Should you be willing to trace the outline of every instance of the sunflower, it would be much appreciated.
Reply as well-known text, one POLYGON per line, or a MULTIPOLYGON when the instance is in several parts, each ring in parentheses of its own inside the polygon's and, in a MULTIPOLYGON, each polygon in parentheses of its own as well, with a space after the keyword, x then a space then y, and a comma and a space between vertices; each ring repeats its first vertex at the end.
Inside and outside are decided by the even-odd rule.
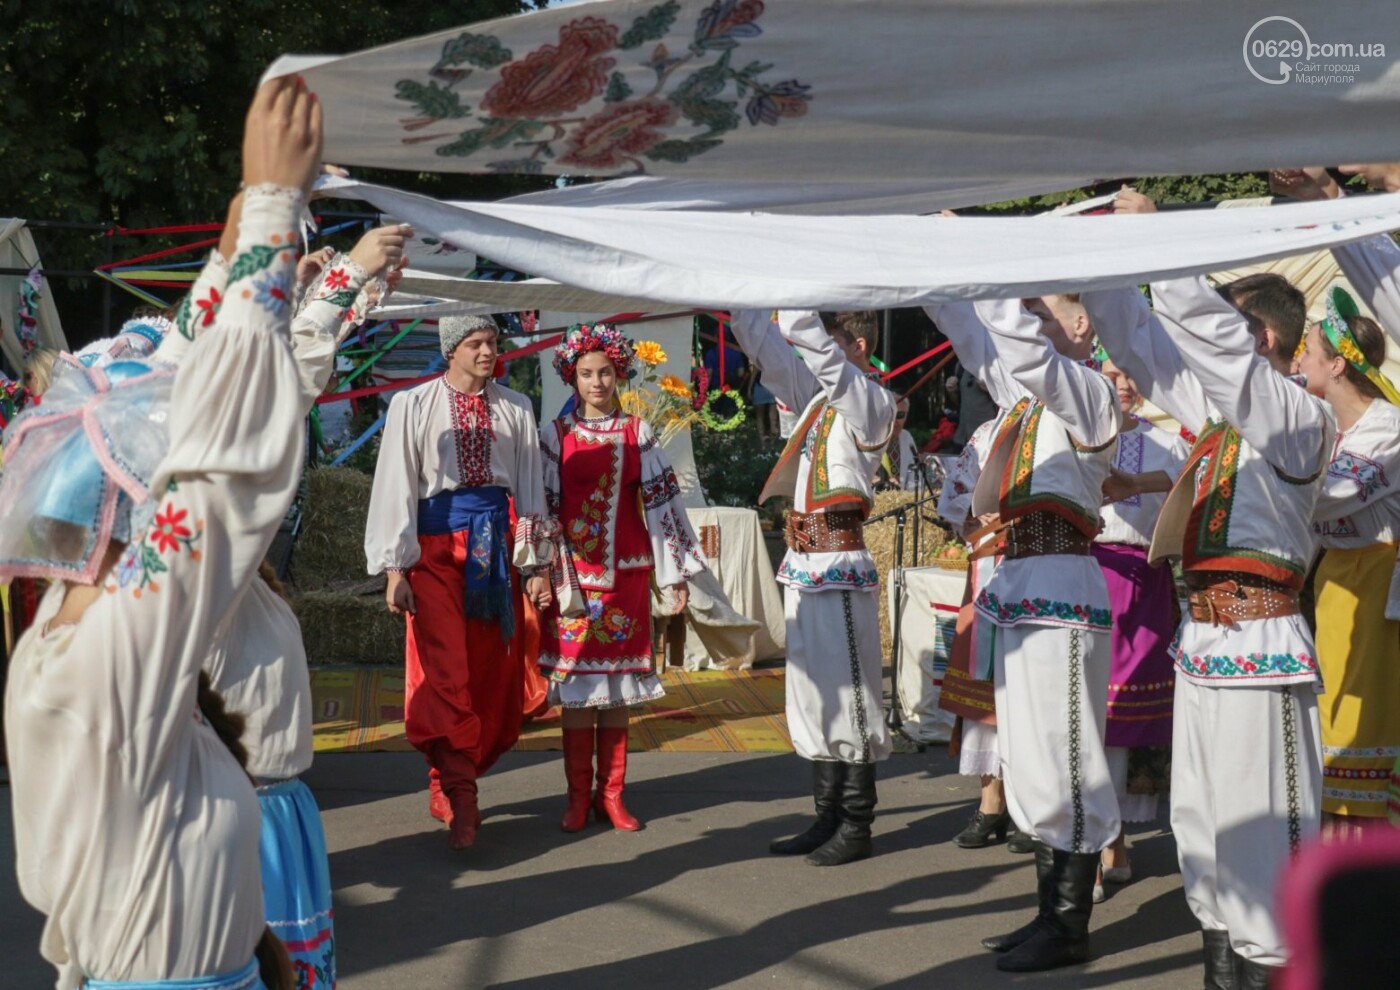
POLYGON ((635 352, 637 358, 644 363, 653 366, 659 365, 667 361, 667 356, 660 344, 655 341, 642 341, 636 345, 635 352))
POLYGON ((678 377, 671 375, 665 375, 658 383, 659 388, 663 391, 679 398, 687 400, 691 398, 691 391, 687 384, 678 377))

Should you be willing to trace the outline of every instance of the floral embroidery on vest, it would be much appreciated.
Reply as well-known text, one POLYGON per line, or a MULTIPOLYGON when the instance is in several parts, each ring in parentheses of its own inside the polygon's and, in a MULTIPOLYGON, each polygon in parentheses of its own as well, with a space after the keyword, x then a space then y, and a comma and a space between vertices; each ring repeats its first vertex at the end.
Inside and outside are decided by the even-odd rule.
POLYGON ((858 489, 831 486, 830 471, 828 462, 831 432, 837 427, 838 410, 826 404, 809 431, 809 438, 804 442, 812 463, 808 485, 809 489, 808 510, 855 504, 868 514, 870 505, 865 494, 858 489))
MULTIPOLYGON (((1095 536, 1101 527, 1096 508, 1092 511, 1065 496, 1048 492, 1033 493, 1034 459, 1040 423, 1044 410, 1044 403, 1023 399, 1006 415, 993 446, 994 450, 1003 443, 1014 443, 1011 456, 1007 458, 1000 489, 1000 516, 1003 522, 1010 522, 1033 511, 1049 511, 1063 517, 1089 536, 1095 536)), ((1096 450, 1074 446, 1079 453, 1092 453, 1096 450)))
POLYGON ((453 389, 444 376, 442 380, 449 393, 452 406, 452 416, 460 482, 461 487, 491 486, 494 479, 491 463, 491 452, 494 435, 489 398, 486 388, 471 396, 453 389))
POLYGON ((1295 562, 1257 549, 1230 546, 1230 523, 1236 497, 1242 438, 1234 428, 1223 422, 1213 422, 1204 429, 1177 481, 1190 477, 1194 483, 1195 493, 1183 545, 1183 566, 1188 571, 1208 565, 1218 568, 1226 565, 1295 587, 1302 583, 1304 569, 1295 562))

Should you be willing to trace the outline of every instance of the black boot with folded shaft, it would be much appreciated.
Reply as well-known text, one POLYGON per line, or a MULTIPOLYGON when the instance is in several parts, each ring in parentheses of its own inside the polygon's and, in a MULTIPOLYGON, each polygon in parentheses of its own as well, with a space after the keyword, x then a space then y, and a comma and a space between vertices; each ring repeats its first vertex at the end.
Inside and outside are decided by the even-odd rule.
POLYGON ((770 853, 781 855, 805 855, 818 849, 834 835, 839 824, 837 813, 841 789, 844 783, 844 764, 836 761, 812 761, 813 788, 816 820, 805 832, 790 838, 774 840, 769 845, 770 853))
POLYGON ((1092 892, 1099 861, 1099 853, 1073 853, 1053 849, 1050 874, 1047 879, 1049 912, 1041 916, 1039 928, 1019 945, 997 959, 997 969, 1009 972, 1035 972, 1086 962, 1089 957, 1089 921, 1092 909, 1092 892))
POLYGON ((1049 881, 1052 865, 1052 849, 1045 844, 1037 841, 1034 846, 1038 901, 1038 911, 1036 917, 1028 924, 1007 934, 989 937, 981 941, 981 946, 998 953, 1005 953, 1017 947, 1031 937, 1041 926, 1043 917, 1050 913, 1050 896, 1049 881))
POLYGON ((1235 953, 1235 957, 1238 975, 1235 986, 1240 990, 1269 990, 1272 978, 1276 971, 1274 967, 1265 966, 1235 953))
POLYGON ((875 764, 844 764, 844 784, 841 789, 838 810, 839 825, 834 835, 819 848, 806 857, 806 863, 816 866, 836 866, 868 858, 872 855, 871 829, 877 800, 875 764))
POLYGON ((1204 990, 1238 990, 1239 986, 1237 958, 1231 947, 1228 931, 1203 929, 1204 990))

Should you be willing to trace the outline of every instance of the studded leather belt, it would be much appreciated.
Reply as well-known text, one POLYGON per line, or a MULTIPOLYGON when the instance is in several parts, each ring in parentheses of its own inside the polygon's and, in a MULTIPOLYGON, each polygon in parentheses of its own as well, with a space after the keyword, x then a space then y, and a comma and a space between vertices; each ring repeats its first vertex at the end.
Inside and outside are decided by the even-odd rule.
POLYGON ((1229 625, 1251 620, 1294 615, 1300 612, 1298 592, 1258 576, 1236 572, 1190 572, 1185 576, 1188 589, 1189 614, 1193 621, 1218 625, 1229 625))
POLYGON ((1088 555, 1091 551, 1092 539, 1063 517, 1051 512, 1035 511, 997 529, 978 530, 970 538, 979 539, 988 533, 996 534, 993 538, 982 543, 970 554, 971 560, 998 555, 1008 560, 1051 555, 1088 555))
POLYGON ((865 549, 863 532, 864 516, 859 510, 835 510, 826 512, 804 513, 789 511, 785 516, 784 537, 787 548, 800 553, 812 553, 860 550, 865 549))

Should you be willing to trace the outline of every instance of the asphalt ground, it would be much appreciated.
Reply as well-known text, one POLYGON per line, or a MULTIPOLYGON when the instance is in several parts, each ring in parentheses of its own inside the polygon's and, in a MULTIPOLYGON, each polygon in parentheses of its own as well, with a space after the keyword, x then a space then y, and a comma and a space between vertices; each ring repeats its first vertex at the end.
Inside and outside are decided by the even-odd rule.
MULTIPOLYGON (((425 765, 416 753, 321 755, 306 777, 324 812, 335 892, 341 990, 496 987, 517 990, 615 988, 970 988, 1199 988, 1199 936, 1183 897, 1172 836, 1154 827, 1131 832, 1134 879, 1093 911, 1091 963, 1050 973, 1013 976, 999 972, 978 939, 1019 926, 1035 912, 1031 856, 1010 854, 1003 845, 964 851, 951 843, 975 807, 976 787, 939 748, 895 756, 882 765, 873 859, 825 870, 766 853, 768 839, 805 828, 811 809, 808 765, 794 755, 632 753, 628 805, 648 826, 632 835, 595 826, 572 836, 559 832, 564 784, 559 753, 510 753, 482 783, 483 825, 476 847, 460 853, 448 849, 446 830, 426 814, 425 765)), ((41 918, 20 899, 14 879, 9 788, 0 791, 0 987, 51 987, 53 972, 37 953, 41 918)))

